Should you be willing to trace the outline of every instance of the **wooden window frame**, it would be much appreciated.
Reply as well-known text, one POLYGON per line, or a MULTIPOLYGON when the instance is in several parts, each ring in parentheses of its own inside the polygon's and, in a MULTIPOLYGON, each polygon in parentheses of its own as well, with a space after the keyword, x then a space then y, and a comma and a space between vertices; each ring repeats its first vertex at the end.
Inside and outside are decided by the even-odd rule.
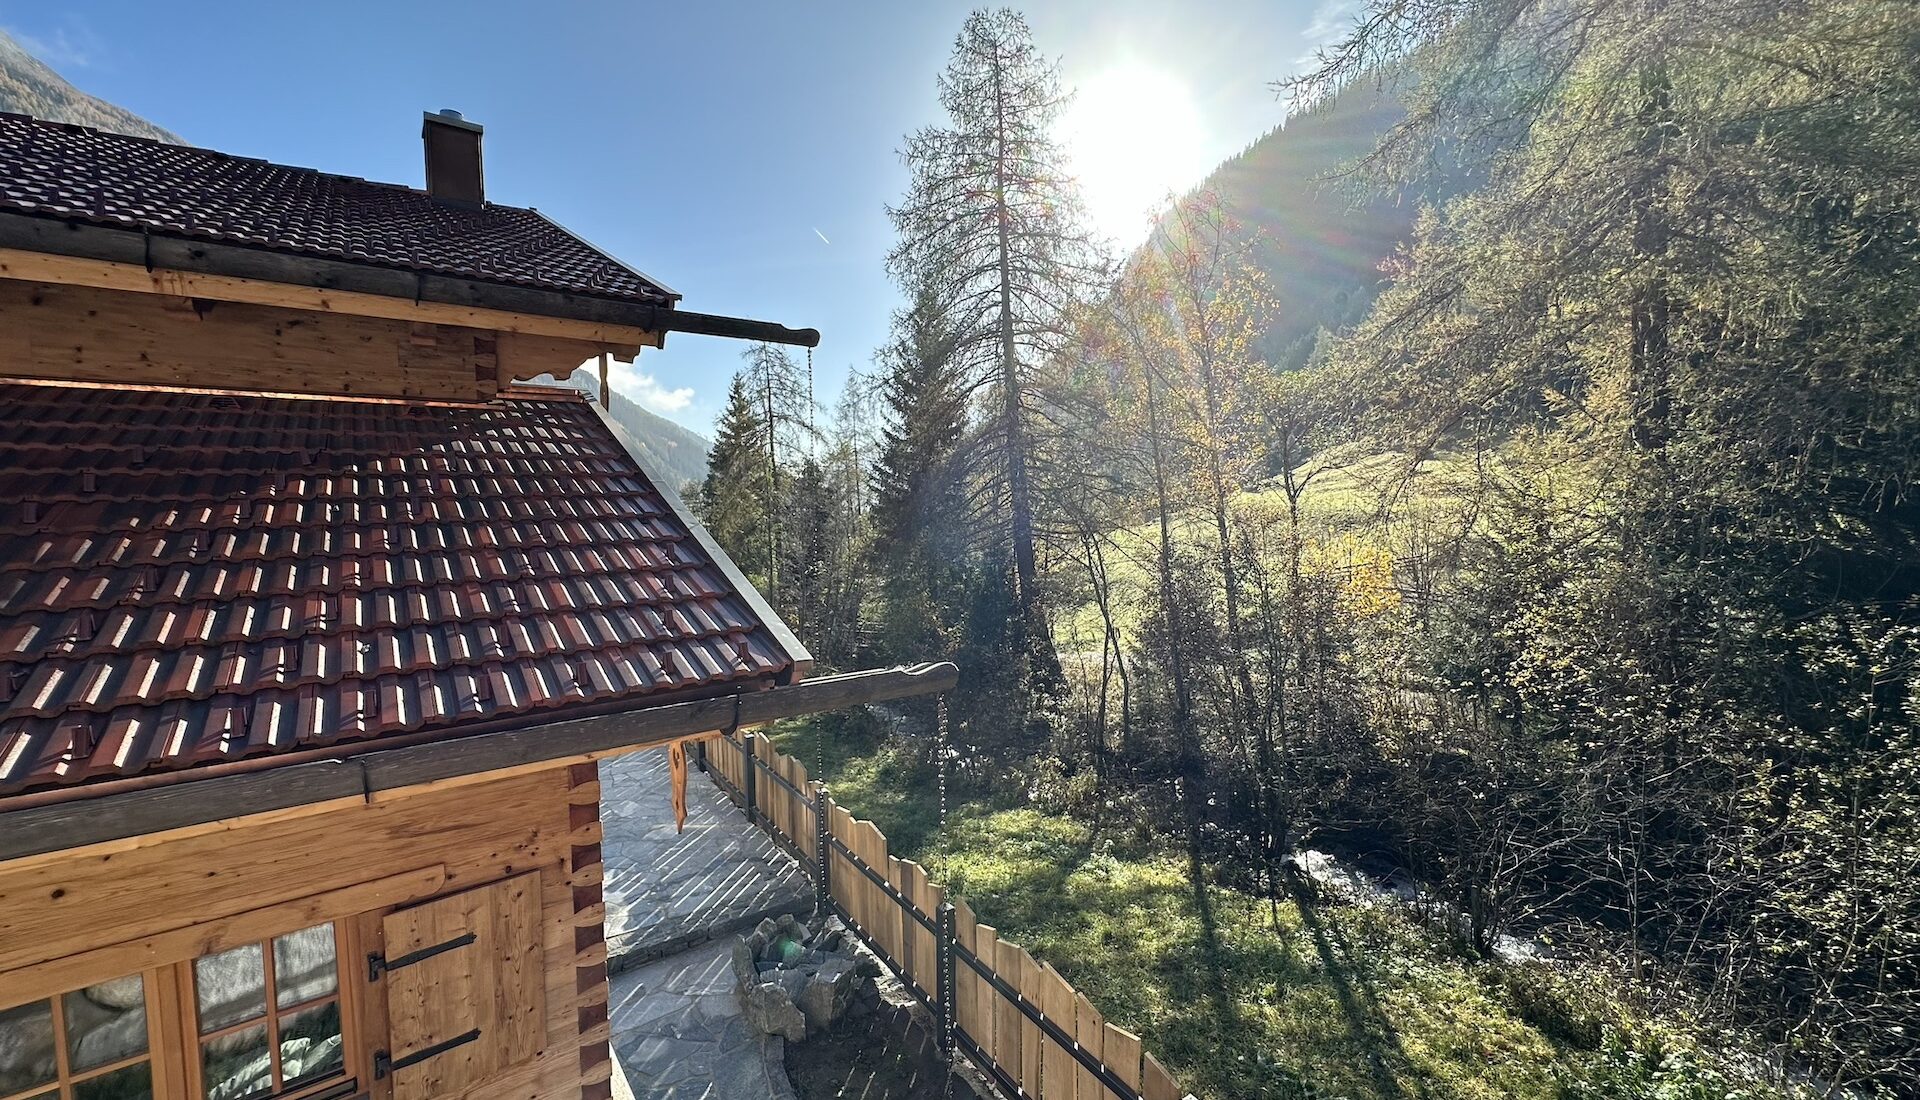
POLYGON ((371 1082, 371 1047, 361 1023, 359 985, 365 985, 365 975, 353 962, 364 958, 360 914, 320 921, 228 945, 172 964, 173 982, 179 993, 178 1023, 184 1045, 181 1054, 185 1063, 181 1078, 185 1100, 205 1100, 203 1044, 209 1040, 259 1027, 266 1029, 270 1079, 278 1083, 282 1078, 280 1018, 330 1001, 339 1004, 342 1060, 340 1071, 289 1088, 273 1086, 238 1100, 298 1100, 339 1090, 344 1083, 353 1082, 349 1095, 366 1093, 371 1082), (197 959, 246 946, 256 946, 262 951, 264 1014, 205 1032, 200 1031, 195 966, 197 959), (284 1007, 278 1006, 273 945, 275 938, 327 923, 333 927, 336 980, 335 991, 284 1007))
POLYGON ((45 993, 18 1003, 23 1005, 50 1004, 53 1047, 56 1073, 54 1080, 14 1093, 0 1095, 0 1100, 30 1100, 51 1095, 59 1100, 71 1100, 75 1086, 145 1062, 151 1066, 152 1091, 157 1100, 162 1094, 162 1044, 155 1038, 163 1000, 157 993, 154 973, 145 970, 95 979, 105 981, 137 975, 141 977, 146 1025, 146 1048, 140 1053, 77 1072, 71 1068, 72 1055, 68 1043, 64 998, 96 983, 84 982, 69 989, 45 993))
MULTIPOLYGON (((439 895, 447 879, 445 867, 438 865, 214 919, 204 923, 0 972, 0 985, 7 989, 5 1007, 52 1001, 57 1072, 54 1081, 0 1099, 30 1100, 53 1093, 66 1100, 73 1085, 144 1060, 151 1062, 153 1100, 203 1100, 201 1052, 192 964, 198 958, 250 944, 261 944, 270 967, 273 938, 328 922, 334 926, 337 991, 280 1010, 269 1002, 268 1020, 293 1012, 334 997, 340 1004, 343 1072, 280 1092, 255 1094, 262 1100, 307 1100, 355 1082, 351 1096, 380 1100, 391 1095, 391 1080, 373 1078, 373 1052, 385 1039, 384 1007, 363 966, 368 952, 380 950, 381 917, 392 910, 439 895), (91 984, 138 974, 142 978, 147 1016, 146 1053, 75 1074, 68 1071, 63 996, 91 984)), ((259 1018, 213 1034, 261 1023, 259 1018)), ((276 1066, 279 1056, 277 1044, 269 1045, 276 1066)))

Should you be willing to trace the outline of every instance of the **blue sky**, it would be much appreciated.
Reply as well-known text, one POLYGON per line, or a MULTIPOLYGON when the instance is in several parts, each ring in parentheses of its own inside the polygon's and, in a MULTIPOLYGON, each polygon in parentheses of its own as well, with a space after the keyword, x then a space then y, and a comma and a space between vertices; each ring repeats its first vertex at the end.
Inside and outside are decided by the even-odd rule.
MULTIPOLYGON (((485 125, 488 198, 533 207, 684 294, 685 308, 768 319, 822 330, 816 364, 823 401, 835 396, 849 368, 867 369, 898 299, 881 266, 892 237, 884 206, 899 197, 907 177, 896 154, 906 133, 938 119, 934 79, 971 4, 901 0, 891 3, 414 3, 48 3, 0 0, 0 25, 82 89, 134 111, 199 146, 379 180, 421 184, 420 111, 452 106, 485 125)), ((1270 82, 1298 68, 1315 43, 1339 31, 1354 0, 1057 0, 1023 6, 1042 50, 1060 60, 1066 84, 1081 91, 1066 128, 1101 229, 1120 241, 1141 235, 1153 194, 1189 184, 1284 118, 1270 82)), ((735 342, 676 334, 621 375, 622 389, 688 426, 708 431, 742 347, 735 342)))

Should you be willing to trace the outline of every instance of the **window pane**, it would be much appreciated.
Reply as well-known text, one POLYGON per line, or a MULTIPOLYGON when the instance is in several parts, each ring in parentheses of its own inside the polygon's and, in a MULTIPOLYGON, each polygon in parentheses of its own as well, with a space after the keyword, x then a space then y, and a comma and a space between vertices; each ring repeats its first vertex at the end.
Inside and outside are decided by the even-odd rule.
POLYGON ((260 944, 252 944, 195 960, 194 967, 201 1034, 265 1015, 265 981, 262 948, 260 944))
POLYGON ((270 1090, 272 1086, 271 1064, 265 1024, 203 1042, 203 1074, 207 1100, 231 1100, 270 1090))
POLYGON ((333 925, 324 924, 276 938, 273 942, 275 981, 277 989, 276 1006, 282 1008, 330 994, 336 990, 335 947, 333 925))
POLYGON ((50 1001, 42 1001, 0 1011, 0 1094, 10 1094, 52 1081, 58 1076, 50 1001))
POLYGON ((66 994, 62 997, 70 1066, 73 1071, 83 1071, 126 1059, 147 1050, 147 1026, 143 980, 139 974, 92 985, 66 994))
POLYGON ((279 1022, 282 1077, 288 1084, 324 1076, 340 1071, 343 1065, 339 1002, 330 1002, 281 1017, 279 1022))
POLYGON ((74 1100, 149 1100, 152 1096, 152 1079, 150 1063, 143 1062, 73 1084, 74 1100))

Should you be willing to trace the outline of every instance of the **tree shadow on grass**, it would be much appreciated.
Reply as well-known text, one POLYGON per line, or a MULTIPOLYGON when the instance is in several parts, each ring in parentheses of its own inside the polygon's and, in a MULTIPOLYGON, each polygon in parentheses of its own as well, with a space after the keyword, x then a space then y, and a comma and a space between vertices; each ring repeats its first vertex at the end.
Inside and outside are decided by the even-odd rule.
MULTIPOLYGON (((1352 963, 1353 950, 1338 922, 1323 914, 1313 888, 1295 875, 1288 875, 1287 886, 1302 923, 1310 935, 1354 1041, 1365 1051, 1370 1073, 1380 1096, 1408 1098, 1408 1091, 1388 1062, 1412 1068, 1397 1030, 1385 1014, 1370 979, 1352 963)), ((1413 1096, 1426 1100, 1432 1095, 1425 1082, 1415 1078, 1413 1096)))

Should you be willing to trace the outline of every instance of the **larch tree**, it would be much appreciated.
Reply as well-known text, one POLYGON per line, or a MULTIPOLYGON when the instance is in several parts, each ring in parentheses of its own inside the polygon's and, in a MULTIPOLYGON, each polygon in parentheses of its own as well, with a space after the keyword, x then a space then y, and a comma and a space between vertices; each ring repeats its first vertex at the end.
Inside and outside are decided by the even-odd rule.
POLYGON ((906 196, 890 211, 900 239, 888 258, 889 271, 912 296, 935 303, 954 344, 951 357, 983 413, 980 445, 970 450, 973 470, 992 489, 982 513, 1010 566, 1012 597, 1028 651, 1052 665, 1051 645, 1041 615, 1034 492, 1032 487, 1034 372, 1063 346, 1070 312, 1095 270, 1093 252, 1079 223, 1076 191, 1051 134, 1063 100, 1055 66, 1037 52, 1023 16, 1005 9, 970 14, 939 82, 939 98, 948 120, 910 135, 902 154, 912 176, 906 196))

